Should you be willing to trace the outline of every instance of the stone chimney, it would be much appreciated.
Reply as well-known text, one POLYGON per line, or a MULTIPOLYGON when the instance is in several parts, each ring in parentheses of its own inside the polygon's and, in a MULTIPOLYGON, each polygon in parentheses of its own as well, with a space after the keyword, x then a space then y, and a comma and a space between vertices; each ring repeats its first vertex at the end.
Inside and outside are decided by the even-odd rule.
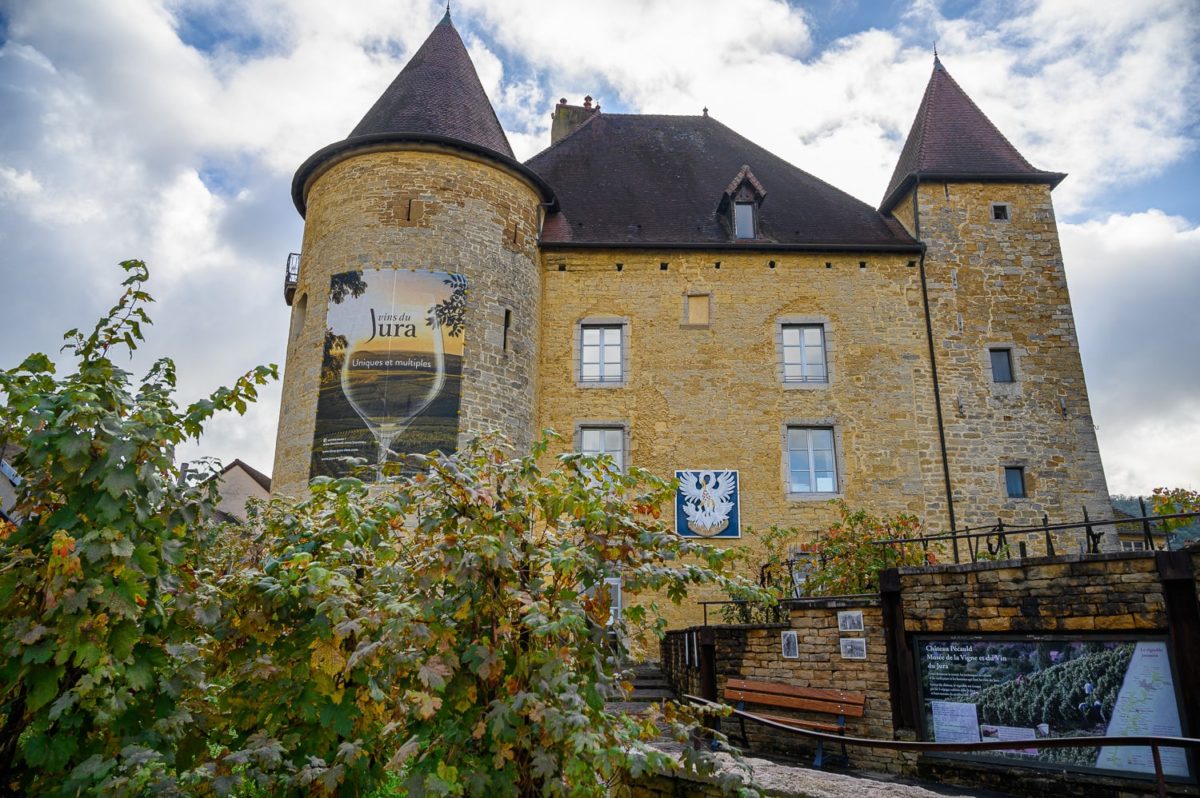
POLYGON ((565 98, 560 99, 552 115, 551 144, 556 144, 601 110, 598 102, 593 108, 593 99, 590 95, 585 97, 582 106, 568 105, 565 98))

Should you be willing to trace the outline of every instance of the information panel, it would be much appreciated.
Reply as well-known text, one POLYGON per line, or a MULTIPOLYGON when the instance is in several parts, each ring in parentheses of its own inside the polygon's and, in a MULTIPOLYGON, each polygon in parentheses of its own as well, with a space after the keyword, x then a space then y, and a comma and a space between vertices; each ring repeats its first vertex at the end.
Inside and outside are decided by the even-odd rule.
MULTIPOLYGON (((939 742, 1031 741, 1028 747, 999 752, 981 752, 970 757, 1058 768, 1073 768, 1154 775, 1154 764, 1148 747, 1038 748, 1035 741, 1046 738, 1144 735, 1181 736, 1182 725, 1167 644, 1164 639, 1014 639, 946 637, 917 639, 917 652, 927 739, 939 742)), ((1191 776, 1186 755, 1180 748, 1160 750, 1165 774, 1183 778, 1191 776)))
POLYGON ((380 480, 387 462, 400 460, 404 453, 453 452, 457 444, 467 280, 460 274, 402 269, 371 269, 334 274, 331 279, 310 475, 357 476, 371 482, 380 480))

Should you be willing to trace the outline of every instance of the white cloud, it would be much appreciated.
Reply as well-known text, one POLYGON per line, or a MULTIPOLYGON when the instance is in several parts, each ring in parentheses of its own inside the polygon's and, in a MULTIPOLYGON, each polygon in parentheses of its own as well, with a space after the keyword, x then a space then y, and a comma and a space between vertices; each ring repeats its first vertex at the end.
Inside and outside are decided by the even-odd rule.
MULTIPOLYGON (((421 0, 145 0, 0 2, 7 38, 0 53, 0 270, 11 295, 40 301, 17 302, 9 320, 25 334, 0 346, 0 367, 35 349, 57 351, 59 331, 86 322, 111 305, 117 279, 112 262, 145 256, 154 270, 157 324, 147 356, 172 352, 179 360, 182 397, 192 399, 259 362, 282 361, 288 314, 280 299, 283 257, 300 245, 301 222, 289 204, 291 172, 312 152, 348 133, 438 22, 443 7, 421 0)), ((1104 202, 1112 187, 1166 171, 1195 144, 1198 75, 1197 16, 1192 0, 1140 3, 1049 0, 980 5, 963 16, 958 3, 911 2, 899 27, 864 31, 815 51, 810 16, 783 0, 615 0, 610 3, 459 0, 453 13, 519 158, 548 146, 550 112, 557 99, 594 95, 607 110, 697 114, 706 104, 716 118, 769 149, 874 205, 882 194, 930 73, 929 46, 935 39, 952 74, 1035 166, 1072 173, 1054 197, 1060 212, 1083 214, 1104 202)), ((1200 440, 1156 433, 1156 423, 1194 431, 1200 375, 1178 363, 1159 390, 1139 392, 1105 372, 1114 357, 1144 385, 1166 363, 1156 355, 1197 343, 1181 305, 1197 297, 1195 228, 1152 211, 1063 226, 1063 239, 1104 454, 1114 489, 1136 483, 1133 475, 1174 461, 1175 474, 1196 474, 1194 462, 1168 452, 1170 440, 1200 440)), ((270 470, 278 399, 276 386, 249 418, 218 422, 199 449, 270 470)))
POLYGON ((1200 485, 1200 330, 1196 323, 1196 308, 1200 293, 1200 228, 1181 218, 1153 210, 1059 227, 1093 411, 1111 491, 1122 493, 1143 493, 1156 486, 1200 485))

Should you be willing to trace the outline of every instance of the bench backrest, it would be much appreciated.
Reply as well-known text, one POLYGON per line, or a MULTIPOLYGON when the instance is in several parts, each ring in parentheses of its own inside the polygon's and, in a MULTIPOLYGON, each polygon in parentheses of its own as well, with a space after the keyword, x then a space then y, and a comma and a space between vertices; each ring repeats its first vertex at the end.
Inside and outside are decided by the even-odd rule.
POLYGON ((864 694, 830 689, 804 688, 778 683, 738 679, 728 679, 725 688, 725 700, 731 702, 738 702, 806 711, 815 713, 851 717, 860 717, 864 714, 866 698, 864 694))

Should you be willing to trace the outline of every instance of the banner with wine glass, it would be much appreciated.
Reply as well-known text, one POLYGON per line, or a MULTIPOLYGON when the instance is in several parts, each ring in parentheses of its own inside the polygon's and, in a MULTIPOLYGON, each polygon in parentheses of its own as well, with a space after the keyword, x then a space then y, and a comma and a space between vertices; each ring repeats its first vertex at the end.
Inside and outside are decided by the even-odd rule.
POLYGON ((404 454, 456 450, 460 404, 467 280, 464 275, 435 271, 400 269, 367 269, 334 274, 331 280, 310 476, 355 476, 370 482, 382 481, 385 463, 398 463, 403 471, 404 454))

